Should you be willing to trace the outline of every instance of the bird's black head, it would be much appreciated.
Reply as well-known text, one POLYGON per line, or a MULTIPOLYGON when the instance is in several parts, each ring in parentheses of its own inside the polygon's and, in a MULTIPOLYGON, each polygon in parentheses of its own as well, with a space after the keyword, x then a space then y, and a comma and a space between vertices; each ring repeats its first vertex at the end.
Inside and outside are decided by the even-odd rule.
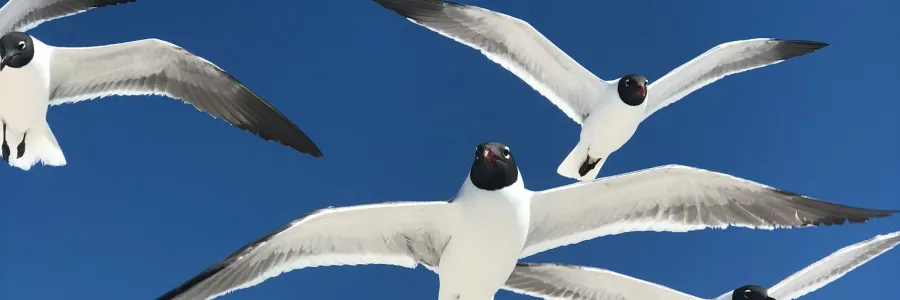
POLYGON ((510 150, 506 145, 496 142, 487 142, 481 144, 476 147, 475 158, 470 171, 470 179, 473 184, 480 189, 492 191, 501 189, 509 186, 513 184, 518 180, 519 174, 515 160, 510 150))
POLYGON ((25 66, 34 58, 34 45, 33 40, 28 34, 21 32, 9 32, 0 38, 0 71, 7 66, 14 68, 20 68, 25 66))
POLYGON ((777 300, 768 296, 767 289, 763 287, 755 285, 747 285, 736 289, 735 289, 732 295, 732 300, 777 300))
POLYGON ((637 74, 630 74, 621 78, 618 83, 618 93, 621 100, 625 103, 631 106, 637 106, 642 104, 646 98, 647 92, 648 81, 644 76, 637 74))

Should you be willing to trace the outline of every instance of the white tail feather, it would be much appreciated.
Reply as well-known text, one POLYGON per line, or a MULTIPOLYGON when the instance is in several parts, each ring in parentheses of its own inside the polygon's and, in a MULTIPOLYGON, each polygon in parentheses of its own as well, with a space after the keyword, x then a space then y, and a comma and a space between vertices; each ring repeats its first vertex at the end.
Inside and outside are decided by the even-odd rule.
POLYGON ((558 167, 557 172, 562 176, 582 181, 586 181, 595 179, 607 158, 602 156, 602 158, 593 169, 583 176, 579 175, 578 172, 588 155, 587 146, 584 146, 580 141, 565 159, 558 167))
POLYGON ((44 165, 57 166, 62 166, 66 165, 66 160, 53 133, 47 124, 43 123, 30 129, 25 137, 25 151, 21 158, 15 158, 18 154, 17 149, 18 143, 10 144, 11 152, 9 164, 20 169, 27 171, 33 166, 40 162, 44 165))

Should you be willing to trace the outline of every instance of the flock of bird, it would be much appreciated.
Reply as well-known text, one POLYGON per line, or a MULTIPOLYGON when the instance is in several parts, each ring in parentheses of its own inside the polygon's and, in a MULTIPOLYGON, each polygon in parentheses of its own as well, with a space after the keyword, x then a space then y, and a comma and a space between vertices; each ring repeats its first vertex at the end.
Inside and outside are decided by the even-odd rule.
MULTIPOLYGON (((520 263, 520 259, 555 248, 609 235, 640 231, 680 232, 733 226, 757 229, 790 228, 865 222, 873 218, 889 216, 899 211, 861 208, 827 202, 722 173, 685 166, 669 165, 595 179, 604 162, 631 138, 644 118, 725 76, 778 63, 827 47, 826 43, 764 38, 721 43, 651 83, 644 75, 630 74, 604 81, 580 65, 522 19, 474 6, 435 0, 371 0, 410 21, 477 50, 530 85, 582 127, 579 142, 557 168, 559 174, 579 182, 543 191, 527 190, 510 146, 495 141, 477 145, 468 175, 455 196, 443 202, 392 202, 317 210, 249 244, 157 299, 209 299, 254 286, 285 272, 310 267, 341 265, 384 264, 413 268, 420 264, 439 275, 438 300, 490 300, 501 289, 543 298, 566 299, 688 300, 701 298, 615 272, 584 266, 520 263)), ((0 87, 5 95, 0 101, 0 121, 2 125, 2 158, 10 165, 27 171, 37 164, 63 166, 67 161, 46 120, 47 107, 116 95, 162 95, 185 102, 236 127, 318 158, 323 154, 308 136, 273 106, 216 65, 176 45, 155 38, 102 46, 77 48, 49 46, 25 32, 43 22, 101 7, 137 1, 133 0, 10 0, 0 11, 0 87)), ((747 284, 713 299, 795 299, 828 284, 900 243, 900 231, 878 236, 844 248, 798 272, 770 288, 747 284)))

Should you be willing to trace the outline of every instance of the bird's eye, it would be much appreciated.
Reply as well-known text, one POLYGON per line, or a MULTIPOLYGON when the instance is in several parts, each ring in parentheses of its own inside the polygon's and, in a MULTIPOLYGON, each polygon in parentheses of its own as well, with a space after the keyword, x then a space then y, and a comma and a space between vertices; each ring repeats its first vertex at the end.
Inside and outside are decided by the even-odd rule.
POLYGON ((649 80, 645 80, 644 84, 645 82, 645 85, 647 85, 649 84, 649 80))
POLYGON ((743 295, 745 299, 750 299, 751 293, 751 291, 749 290, 745 290, 744 295, 743 295))
POLYGON ((502 155, 506 158, 508 159, 510 156, 510 152, 509 148, 504 148, 502 151, 502 155))
POLYGON ((630 86, 630 79, 626 79, 624 82, 624 83, 626 87, 630 86))
POLYGON ((24 41, 20 41, 17 45, 18 49, 20 50, 24 50, 26 46, 26 42, 24 41))

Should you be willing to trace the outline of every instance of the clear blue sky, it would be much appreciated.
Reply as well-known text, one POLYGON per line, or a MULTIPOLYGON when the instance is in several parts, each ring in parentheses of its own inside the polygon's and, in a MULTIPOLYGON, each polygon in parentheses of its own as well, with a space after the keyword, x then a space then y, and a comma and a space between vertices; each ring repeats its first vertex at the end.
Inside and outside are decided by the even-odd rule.
MULTIPOLYGON (((554 170, 578 139, 578 126, 525 83, 475 51, 411 23, 369 1, 288 1, 257 6, 247 1, 140 0, 133 4, 94 11, 44 24, 30 32, 49 45, 90 46, 154 37, 176 43, 219 65, 279 108, 315 140, 326 156, 319 160, 255 138, 176 101, 158 97, 113 98, 51 108, 48 118, 70 164, 62 168, 38 167, 27 173, 7 166, 0 167, 3 191, 0 201, 0 299, 153 299, 260 236, 316 208, 399 200, 441 200, 453 196, 468 172, 472 148, 481 141, 502 140, 514 150, 528 188, 541 190, 571 183, 554 170)), ((609 80, 636 71, 653 80, 719 43, 761 36, 829 42, 831 47, 784 63, 725 78, 658 112, 641 125, 633 139, 605 164, 601 177, 670 163, 720 171, 830 201, 871 208, 900 208, 900 101, 896 86, 900 78, 900 27, 895 19, 900 3, 886 0, 840 4, 808 1, 721 2, 616 1, 466 1, 525 19, 596 75, 609 80)), ((900 217, 858 225, 770 232, 735 229, 681 233, 628 233, 544 252, 526 261, 574 263, 610 269, 708 298, 745 284, 769 285, 844 246, 900 228, 900 217)), ((291 272, 221 299, 432 299, 437 296, 438 277, 424 269, 367 266, 315 268, 291 272)), ((805 299, 875 299, 894 295, 900 272, 900 252, 895 249, 805 299)), ((526 299, 502 291, 496 299, 526 299)))

